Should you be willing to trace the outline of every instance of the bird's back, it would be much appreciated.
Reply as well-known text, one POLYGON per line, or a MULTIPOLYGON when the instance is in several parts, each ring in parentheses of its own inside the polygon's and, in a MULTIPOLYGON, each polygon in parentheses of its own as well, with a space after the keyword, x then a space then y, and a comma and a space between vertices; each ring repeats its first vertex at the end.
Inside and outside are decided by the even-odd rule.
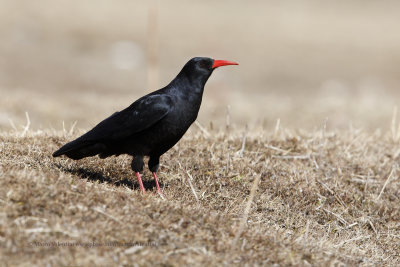
POLYGON ((123 111, 117 112, 97 125, 87 133, 57 150, 52 156, 66 155, 71 158, 78 159, 99 154, 101 158, 113 155, 126 154, 143 156, 148 155, 160 156, 177 143, 196 118, 201 104, 204 86, 214 69, 220 66, 238 64, 233 62, 215 60, 208 58, 194 58, 187 62, 180 72, 170 84, 163 88, 147 95, 139 99, 123 111))

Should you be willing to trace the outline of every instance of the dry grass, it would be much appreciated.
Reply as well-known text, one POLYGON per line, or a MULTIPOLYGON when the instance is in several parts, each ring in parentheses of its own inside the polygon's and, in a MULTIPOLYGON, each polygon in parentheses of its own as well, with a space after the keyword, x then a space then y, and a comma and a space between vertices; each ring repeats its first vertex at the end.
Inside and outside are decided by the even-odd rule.
POLYGON ((0 162, 0 238, 3 263, 9 266, 49 263, 53 266, 127 264, 148 265, 161 262, 169 265, 242 264, 321 265, 399 265, 400 187, 398 161, 400 146, 393 134, 369 133, 358 130, 328 132, 323 128, 313 132, 292 132, 280 129, 275 132, 249 131, 242 151, 243 133, 234 129, 230 133, 208 129, 209 137, 197 128, 192 128, 179 144, 162 157, 160 180, 166 199, 162 200, 155 192, 155 186, 148 171, 144 173, 145 186, 153 191, 143 196, 139 191, 136 180, 130 169, 130 158, 122 157, 101 160, 96 157, 75 161, 64 158, 53 159, 50 154, 60 145, 78 135, 65 132, 27 132, 25 137, 18 136, 23 132, 1 133, 0 162), (197 196, 198 202, 187 180, 188 173, 193 177, 192 184, 197 196), (252 186, 253 195, 249 198, 252 186))

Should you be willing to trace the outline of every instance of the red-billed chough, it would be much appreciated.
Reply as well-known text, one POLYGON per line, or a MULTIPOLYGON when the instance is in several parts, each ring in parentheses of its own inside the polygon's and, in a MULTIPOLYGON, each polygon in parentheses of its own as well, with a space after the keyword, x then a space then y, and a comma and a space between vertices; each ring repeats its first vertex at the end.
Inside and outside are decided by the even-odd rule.
POLYGON ((75 140, 68 143, 53 153, 54 158, 63 155, 76 160, 91 156, 99 155, 100 159, 114 155, 127 154, 134 156, 131 164, 132 170, 136 173, 141 191, 145 191, 140 174, 144 167, 143 156, 150 156, 148 167, 153 174, 158 192, 161 193, 156 174, 159 164, 159 157, 177 143, 197 117, 201 103, 205 84, 215 68, 227 65, 238 65, 238 63, 222 60, 215 60, 204 57, 195 57, 188 61, 178 75, 165 87, 140 98, 124 110, 115 113, 101 122, 88 132, 75 140))

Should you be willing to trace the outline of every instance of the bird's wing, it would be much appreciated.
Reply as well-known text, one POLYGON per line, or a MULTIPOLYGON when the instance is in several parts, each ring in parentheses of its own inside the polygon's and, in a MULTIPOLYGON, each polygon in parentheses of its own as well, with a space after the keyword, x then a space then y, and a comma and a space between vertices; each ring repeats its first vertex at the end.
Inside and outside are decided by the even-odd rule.
POLYGON ((91 130, 79 138, 86 141, 116 140, 125 138, 131 135, 142 131, 152 126, 166 116, 170 111, 173 105, 173 102, 170 96, 166 95, 159 95, 147 95, 139 99, 127 108, 119 112, 114 113, 114 114, 102 121, 91 130))

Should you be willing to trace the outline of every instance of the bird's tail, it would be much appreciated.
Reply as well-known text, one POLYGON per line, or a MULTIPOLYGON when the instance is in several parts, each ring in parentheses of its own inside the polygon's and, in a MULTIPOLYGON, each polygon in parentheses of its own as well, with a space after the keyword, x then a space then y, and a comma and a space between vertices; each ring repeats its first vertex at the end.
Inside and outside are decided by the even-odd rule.
POLYGON ((81 159, 85 157, 95 156, 103 151, 105 147, 104 144, 85 141, 86 140, 80 140, 79 138, 75 140, 66 144, 59 149, 53 153, 53 157, 57 157, 63 155, 65 155, 72 159, 81 159))

